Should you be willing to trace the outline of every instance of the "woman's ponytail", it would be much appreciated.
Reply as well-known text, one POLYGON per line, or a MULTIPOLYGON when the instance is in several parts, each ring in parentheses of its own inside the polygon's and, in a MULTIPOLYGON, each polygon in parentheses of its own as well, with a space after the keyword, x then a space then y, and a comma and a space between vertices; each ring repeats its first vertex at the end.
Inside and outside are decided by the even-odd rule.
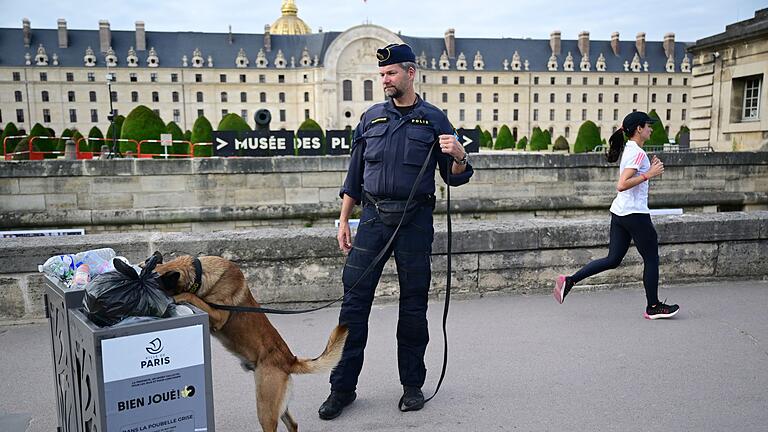
POLYGON ((623 150, 625 142, 624 136, 624 132, 623 128, 619 128, 610 136, 609 141, 609 148, 606 154, 606 159, 610 162, 617 162, 623 150))

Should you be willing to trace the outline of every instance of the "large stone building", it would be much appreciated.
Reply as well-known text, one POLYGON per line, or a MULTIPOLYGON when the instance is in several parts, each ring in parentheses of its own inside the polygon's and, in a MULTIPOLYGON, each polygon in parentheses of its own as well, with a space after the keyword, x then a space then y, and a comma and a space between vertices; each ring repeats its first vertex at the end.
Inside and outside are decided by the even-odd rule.
POLYGON ((22 28, 0 28, 0 124, 11 122, 28 129, 38 121, 60 131, 73 126, 86 133, 94 125, 106 131, 109 108, 106 74, 115 76, 111 86, 114 108, 122 115, 141 103, 157 111, 166 122, 173 120, 184 129, 191 129, 196 118, 204 114, 215 126, 225 113, 239 113, 253 125, 253 113, 262 107, 272 110, 272 128, 295 129, 306 118, 314 118, 323 128, 338 129, 354 125, 362 112, 371 104, 383 98, 376 67, 375 48, 392 42, 406 42, 414 48, 420 68, 416 86, 423 98, 444 109, 456 127, 481 127, 494 133, 506 123, 517 137, 528 136, 535 125, 574 141, 579 127, 586 119, 596 122, 605 137, 618 126, 624 115, 633 110, 656 110, 672 136, 689 121, 691 78, 687 44, 676 41, 672 32, 661 41, 647 41, 644 32, 627 41, 615 33, 607 40, 594 40, 586 30, 575 39, 562 39, 560 31, 553 31, 549 40, 459 38, 451 28, 440 38, 409 37, 372 24, 359 25, 340 32, 313 32, 298 16, 294 1, 283 1, 283 16, 259 34, 146 31, 144 22, 136 22, 135 31, 113 31, 108 21, 99 21, 99 30, 70 30, 61 18, 56 29, 35 29, 25 18, 22 28))
POLYGON ((765 78, 768 73, 768 8, 756 11, 755 17, 726 26, 725 32, 699 40, 689 49, 693 58, 691 133, 692 145, 704 145, 708 143, 718 150, 768 150, 768 116, 760 113, 768 104, 768 93, 765 89, 765 78))

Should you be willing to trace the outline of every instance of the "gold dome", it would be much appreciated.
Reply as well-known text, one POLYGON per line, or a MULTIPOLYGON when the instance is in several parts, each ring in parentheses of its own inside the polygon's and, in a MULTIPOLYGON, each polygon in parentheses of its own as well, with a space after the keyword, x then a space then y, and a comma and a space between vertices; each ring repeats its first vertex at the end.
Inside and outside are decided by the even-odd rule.
POLYGON ((301 19, 297 15, 298 9, 294 1, 295 0, 283 0, 282 6, 281 8, 282 16, 275 21, 270 28, 270 33, 284 35, 295 35, 310 34, 312 29, 301 19))

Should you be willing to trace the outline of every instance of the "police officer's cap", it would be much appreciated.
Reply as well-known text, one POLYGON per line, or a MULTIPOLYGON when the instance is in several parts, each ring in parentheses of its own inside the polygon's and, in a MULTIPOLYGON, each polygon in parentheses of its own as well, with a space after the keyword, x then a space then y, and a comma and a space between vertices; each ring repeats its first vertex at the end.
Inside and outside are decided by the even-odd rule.
POLYGON ((406 62, 415 62, 415 55, 410 46, 406 44, 390 44, 382 48, 378 49, 376 54, 378 61, 378 65, 379 67, 406 62))

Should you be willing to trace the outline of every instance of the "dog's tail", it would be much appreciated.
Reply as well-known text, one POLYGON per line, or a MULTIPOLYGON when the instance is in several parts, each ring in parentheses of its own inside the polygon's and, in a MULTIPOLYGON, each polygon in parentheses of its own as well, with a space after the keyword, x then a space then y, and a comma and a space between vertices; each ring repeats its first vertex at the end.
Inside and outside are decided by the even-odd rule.
POLYGON ((330 336, 325 349, 321 355, 313 359, 297 358, 291 369, 290 373, 297 374, 310 374, 330 371, 337 365, 341 357, 348 334, 348 328, 344 325, 338 325, 333 330, 330 336))

